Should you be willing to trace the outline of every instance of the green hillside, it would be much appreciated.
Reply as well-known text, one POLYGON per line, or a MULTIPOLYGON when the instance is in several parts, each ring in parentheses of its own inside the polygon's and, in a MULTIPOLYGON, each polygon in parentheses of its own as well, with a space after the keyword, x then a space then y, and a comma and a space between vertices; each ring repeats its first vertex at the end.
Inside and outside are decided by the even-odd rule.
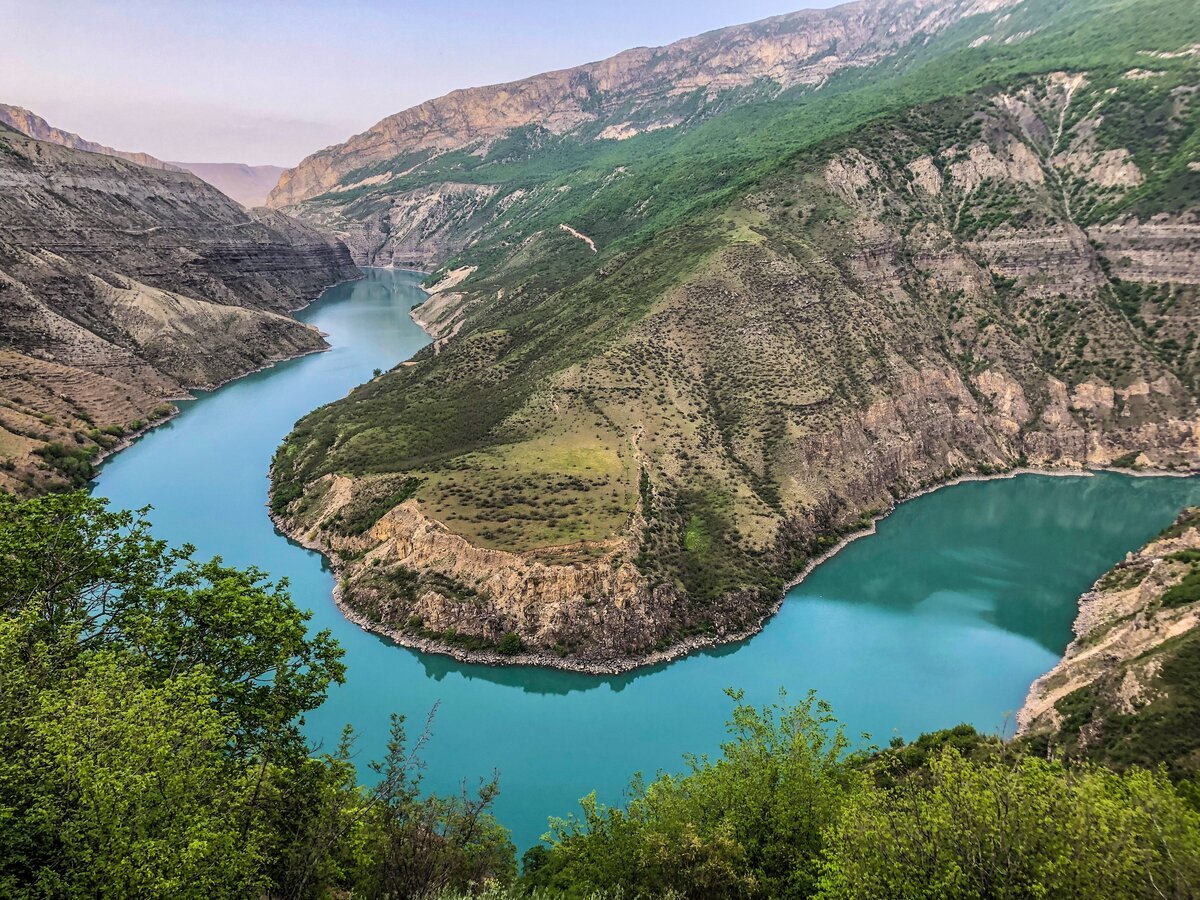
MULTIPOLYGON (((1193 464, 1182 438, 1195 414, 1196 301, 1188 225, 1165 235, 1151 217, 1187 222, 1197 198, 1198 56, 1188 48, 1200 31, 1200 12, 1172 0, 1124 0, 1111 3, 1022 4, 1003 17, 976 17, 876 65, 713 116, 682 134, 658 131, 617 143, 513 138, 481 158, 444 157, 412 178, 486 182, 540 201, 514 203, 443 269, 472 274, 416 311, 441 341, 414 360, 299 422, 275 460, 273 506, 291 532, 316 540, 340 561, 347 601, 394 634, 439 640, 415 608, 417 594, 441 596, 436 618, 482 651, 514 632, 529 649, 585 660, 635 660, 691 637, 718 639, 753 628, 774 605, 783 584, 836 537, 912 491, 968 471, 990 473, 1017 465, 1193 464), (513 551, 518 560, 414 566, 385 550, 359 562, 386 537, 355 512, 369 506, 377 519, 398 482, 419 511, 476 547, 513 551), (547 596, 575 611, 552 622, 496 585, 522 560, 583 569, 591 596, 547 596), (599 604, 607 619, 597 632, 591 610, 599 604)), ((387 200, 366 188, 343 211, 387 200)))

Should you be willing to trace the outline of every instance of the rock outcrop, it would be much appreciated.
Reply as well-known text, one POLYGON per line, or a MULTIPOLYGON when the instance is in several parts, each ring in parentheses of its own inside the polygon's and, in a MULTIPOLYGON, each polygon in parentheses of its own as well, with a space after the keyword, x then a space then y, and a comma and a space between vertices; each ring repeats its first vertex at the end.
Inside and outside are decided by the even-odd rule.
POLYGON ((1082 599, 1074 626, 1075 636, 1060 663, 1034 683, 1018 716, 1019 734, 1030 740, 1050 743, 1057 751, 1118 765, 1164 763, 1184 776, 1200 770, 1200 722, 1194 712, 1200 689, 1195 680, 1196 662, 1200 657, 1200 508, 1185 509, 1172 527, 1101 577, 1082 599))
POLYGON ((315 207, 307 211, 304 220, 324 231, 336 234, 346 243, 357 264, 431 270, 469 245, 484 228, 493 222, 498 211, 490 202, 498 190, 495 186, 448 183, 437 183, 394 194, 377 210, 364 215, 349 216, 339 207, 315 207))
POLYGON ((321 334, 291 318, 289 312, 313 300, 324 286, 358 275, 345 246, 282 214, 264 209, 250 213, 198 178, 179 171, 149 168, 116 157, 38 141, 0 125, 0 467, 0 482, 11 490, 34 491, 85 475, 98 453, 170 413, 169 400, 187 395, 187 387, 210 387, 275 361, 325 347, 321 334))

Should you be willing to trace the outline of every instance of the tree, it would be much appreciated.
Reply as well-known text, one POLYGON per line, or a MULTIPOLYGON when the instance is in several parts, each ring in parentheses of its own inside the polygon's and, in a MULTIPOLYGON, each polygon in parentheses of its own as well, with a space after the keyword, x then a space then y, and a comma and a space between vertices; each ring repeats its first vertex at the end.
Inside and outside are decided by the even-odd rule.
POLYGON ((502 655, 509 656, 515 655, 521 652, 524 647, 523 642, 520 636, 514 632, 507 632, 500 641, 497 647, 497 652, 502 655))
POLYGON ((308 614, 295 609, 283 583, 273 584, 259 571, 193 560, 194 548, 172 549, 152 538, 142 513, 113 512, 83 493, 18 501, 0 495, 0 897, 44 897, 319 898, 334 890, 368 896, 427 896, 444 887, 472 887, 491 874, 509 880, 514 873, 512 845, 489 812, 497 791, 495 779, 483 786, 477 799, 421 797, 416 756, 406 757, 399 722, 377 791, 359 787, 348 730, 335 753, 314 758, 298 726, 301 715, 321 703, 329 684, 343 679, 342 652, 327 632, 308 634, 308 614))
POLYGON ((509 882, 515 875, 515 850, 507 833, 489 813, 499 792, 497 775, 481 783, 473 798, 464 784, 460 794, 452 797, 423 796, 421 786, 424 764, 419 753, 429 738, 433 711, 419 739, 409 748, 402 716, 393 716, 388 751, 383 761, 372 765, 380 780, 373 795, 370 861, 359 888, 369 897, 435 897, 448 890, 478 888, 490 881, 509 882))
POLYGON ((297 738, 296 717, 322 703, 328 685, 344 678, 343 652, 326 630, 310 637, 306 627, 311 615, 293 606, 284 581, 274 586, 257 569, 231 569, 218 559, 196 563, 192 546, 174 549, 152 538, 143 513, 110 512, 103 502, 80 492, 23 502, 0 495, 0 613, 32 612, 29 640, 46 640, 64 663, 79 653, 120 647, 136 656, 148 677, 166 679, 202 664, 212 676, 217 705, 235 714, 228 719, 236 752, 246 756, 263 750, 267 736, 297 738))

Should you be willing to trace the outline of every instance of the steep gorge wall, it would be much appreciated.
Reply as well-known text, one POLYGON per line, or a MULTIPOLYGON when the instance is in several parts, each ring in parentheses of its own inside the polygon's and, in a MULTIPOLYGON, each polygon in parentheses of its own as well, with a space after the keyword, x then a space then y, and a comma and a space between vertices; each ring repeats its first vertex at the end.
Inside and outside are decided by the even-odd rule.
POLYGON ((55 443, 73 455, 88 454, 168 413, 167 401, 186 395, 188 386, 209 387, 272 362, 325 347, 321 335, 287 315, 315 298, 325 286, 358 275, 345 246, 280 213, 264 210, 250 213, 191 174, 148 168, 117 158, 37 141, 5 129, 0 132, 0 458, 0 477, 11 490, 41 490, 60 477, 53 465, 38 461, 34 452, 55 443))
POLYGON ((716 251, 696 254, 686 276, 638 314, 609 329, 608 309, 690 248, 667 233, 638 253, 593 254, 553 228, 525 240, 495 272, 472 272, 417 311, 440 336, 435 350, 303 423, 276 461, 276 478, 300 493, 277 508, 287 531, 329 551, 340 572, 342 601, 361 621, 411 643, 494 660, 504 635, 519 635, 530 655, 515 658, 608 672, 747 633, 775 608, 784 584, 844 534, 908 495, 967 473, 997 473, 1020 465, 1071 469, 1112 464, 1194 470, 1200 465, 1196 346, 1185 337, 1197 318, 1194 210, 1088 221, 1079 211, 1117 200, 1150 177, 1125 151, 1097 149, 1098 101, 1120 116, 1122 92, 1053 72, 1010 95, 961 97, 849 135, 796 160, 687 237, 716 251), (536 273, 572 251, 587 275, 558 293, 538 295, 536 273), (457 412, 469 408, 477 419, 514 394, 523 397, 484 433, 457 412), (565 361, 526 395, 516 393, 527 370, 552 356, 565 361), (389 469, 421 483, 387 511, 389 469), (440 433, 463 434, 467 452, 427 448, 440 433), (582 486, 539 487, 567 467, 582 486), (365 507, 377 511, 370 528, 345 530, 365 507), (573 358, 568 351, 596 333, 609 335, 573 358), (376 446, 398 434, 389 456, 376 446))

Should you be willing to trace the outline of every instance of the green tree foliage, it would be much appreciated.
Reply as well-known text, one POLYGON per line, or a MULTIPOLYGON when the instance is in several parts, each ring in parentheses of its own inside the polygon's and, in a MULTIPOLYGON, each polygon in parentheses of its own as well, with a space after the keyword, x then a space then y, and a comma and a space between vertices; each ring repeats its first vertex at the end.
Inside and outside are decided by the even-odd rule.
POLYGON ((153 539, 140 516, 107 510, 103 503, 78 492, 21 502, 0 495, 0 897, 303 898, 329 896, 331 889, 363 897, 425 896, 447 888, 465 889, 513 873, 513 847, 489 813, 498 788, 493 778, 475 796, 427 797, 420 795, 420 755, 407 749, 400 719, 373 791, 358 787, 349 731, 335 753, 314 759, 299 729, 302 714, 323 702, 328 685, 343 679, 342 651, 327 633, 308 634, 308 615, 295 608, 283 584, 271 584, 261 572, 192 560, 193 548, 172 549, 153 539))
POLYGON ((516 896, 659 898, 1028 898, 1090 898, 1193 897, 1200 882, 1200 816, 1194 803, 1195 785, 1174 786, 1164 774, 1137 768, 1121 774, 1091 765, 1068 766, 1030 756, 1022 745, 1006 746, 963 725, 872 755, 853 753, 827 707, 810 696, 795 706, 748 707, 733 693, 736 703, 722 760, 692 759, 684 776, 661 775, 647 784, 635 778, 626 808, 603 808, 593 796, 584 799, 582 817, 553 822, 547 844, 529 850, 516 896))
POLYGON ((815 891, 823 832, 834 823, 847 798, 863 787, 864 776, 844 763, 849 744, 827 706, 811 695, 792 707, 782 703, 760 709, 744 704, 740 692, 729 692, 736 703, 721 759, 690 757, 686 776, 661 775, 648 784, 636 778, 631 788, 632 799, 625 809, 604 808, 593 795, 583 800, 583 817, 551 822, 551 852, 537 851, 526 857, 527 881, 534 886, 556 889, 569 897, 585 897, 595 891, 622 887, 630 896, 733 897, 807 897, 815 891))
POLYGON ((372 807, 372 826, 368 833, 368 866, 362 883, 367 896, 390 897, 421 897, 463 884, 479 884, 489 880, 510 881, 516 875, 515 850, 507 834, 487 812, 498 794, 498 775, 481 784, 473 798, 464 786, 459 797, 423 796, 421 789, 422 764, 419 751, 429 736, 430 722, 413 748, 408 748, 402 717, 394 717, 385 761, 372 766, 381 779, 374 795, 378 802, 372 807))
POLYGON ((1067 770, 1056 764, 1032 758, 983 765, 965 760, 956 750, 947 749, 924 768, 890 789, 864 792, 852 799, 829 837, 821 895, 840 898, 1192 897, 1200 881, 1200 818, 1163 775, 1138 769, 1124 775, 1089 767, 1067 770))

